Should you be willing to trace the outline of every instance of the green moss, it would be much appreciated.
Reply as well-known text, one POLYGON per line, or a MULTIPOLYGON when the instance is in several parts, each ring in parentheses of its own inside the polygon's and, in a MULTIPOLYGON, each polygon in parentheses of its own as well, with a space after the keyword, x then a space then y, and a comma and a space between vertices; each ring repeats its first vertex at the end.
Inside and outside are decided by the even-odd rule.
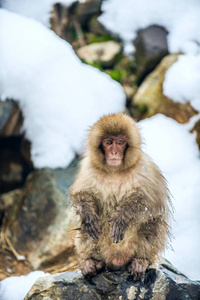
POLYGON ((123 53, 122 53, 118 54, 118 56, 116 58, 116 65, 119 65, 120 67, 120 63, 123 61, 124 57, 123 53))
POLYGON ((70 29, 70 38, 73 42, 73 40, 77 40, 78 38, 77 32, 75 28, 74 27, 73 25, 70 29))
POLYGON ((114 39, 113 38, 110 34, 106 34, 101 36, 95 35, 90 35, 90 40, 89 38, 88 44, 97 43, 109 41, 114 39))
POLYGON ((103 72, 105 72, 102 67, 100 63, 95 61, 91 62, 93 63, 89 63, 85 60, 82 60, 83 63, 89 65, 90 65, 98 69, 103 72))
POLYGON ((144 104, 143 104, 138 107, 138 111, 143 114, 146 113, 147 113, 148 109, 148 107, 144 104))
POLYGON ((100 70, 100 71, 104 71, 100 63, 95 61, 93 61, 91 65, 96 68, 100 70))
POLYGON ((113 79, 119 82, 122 80, 122 75, 120 71, 115 69, 113 70, 106 70, 106 73, 110 75, 112 79, 113 79))

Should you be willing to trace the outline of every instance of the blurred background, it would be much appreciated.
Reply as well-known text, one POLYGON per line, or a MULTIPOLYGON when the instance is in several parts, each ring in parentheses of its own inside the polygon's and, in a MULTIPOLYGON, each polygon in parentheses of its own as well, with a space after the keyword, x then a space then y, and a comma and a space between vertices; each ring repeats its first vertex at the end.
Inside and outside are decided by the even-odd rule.
POLYGON ((80 157, 84 150, 88 128, 101 116, 108 113, 125 112, 138 121, 144 143, 143 148, 159 166, 168 182, 174 208, 174 219, 171 224, 173 236, 170 247, 164 255, 176 267, 192 279, 200 279, 200 262, 199 257, 200 239, 199 235, 200 225, 200 162, 199 158, 200 132, 200 2, 196 0, 140 0, 87 0, 83 1, 63 0, 58 3, 52 0, 1 0, 0 5, 0 242, 0 280, 10 276, 26 274, 34 270, 41 270, 52 273, 74 270, 78 268, 73 246, 74 230, 77 225, 67 194, 68 189, 77 174, 80 157))

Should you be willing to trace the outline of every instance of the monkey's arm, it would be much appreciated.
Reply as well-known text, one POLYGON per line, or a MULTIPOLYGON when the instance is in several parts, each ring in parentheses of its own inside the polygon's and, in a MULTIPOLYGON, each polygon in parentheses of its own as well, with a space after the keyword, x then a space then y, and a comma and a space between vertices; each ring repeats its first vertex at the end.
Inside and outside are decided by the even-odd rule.
POLYGON ((114 216, 108 221, 113 222, 112 225, 111 237, 113 238, 113 242, 116 243, 120 242, 124 238, 125 232, 131 222, 137 223, 140 222, 147 222, 151 215, 153 218, 153 215, 151 211, 149 211, 149 202, 148 204, 149 199, 141 189, 138 189, 130 195, 126 197, 124 197, 117 208, 117 209, 114 215, 114 216))
POLYGON ((100 232, 99 224, 97 223, 101 220, 97 213, 97 200, 93 194, 89 192, 80 191, 73 194, 71 194, 70 197, 72 201, 75 208, 76 212, 80 217, 81 219, 81 223, 84 227, 87 233, 94 239, 98 239, 100 232))

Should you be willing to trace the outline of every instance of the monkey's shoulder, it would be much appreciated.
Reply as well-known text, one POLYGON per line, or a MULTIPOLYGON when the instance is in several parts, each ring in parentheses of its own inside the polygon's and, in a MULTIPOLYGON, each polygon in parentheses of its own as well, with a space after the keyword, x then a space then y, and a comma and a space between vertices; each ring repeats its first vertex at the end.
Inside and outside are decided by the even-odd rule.
POLYGON ((87 157, 82 160, 81 165, 80 171, 73 185, 72 186, 71 190, 84 190, 91 191, 92 193, 108 195, 113 194, 117 195, 120 197, 123 195, 135 190, 139 187, 143 187, 144 188, 150 186, 165 185, 165 181, 160 171, 148 155, 142 153, 140 158, 136 166, 128 170, 123 172, 119 172, 107 173, 92 167, 87 157))

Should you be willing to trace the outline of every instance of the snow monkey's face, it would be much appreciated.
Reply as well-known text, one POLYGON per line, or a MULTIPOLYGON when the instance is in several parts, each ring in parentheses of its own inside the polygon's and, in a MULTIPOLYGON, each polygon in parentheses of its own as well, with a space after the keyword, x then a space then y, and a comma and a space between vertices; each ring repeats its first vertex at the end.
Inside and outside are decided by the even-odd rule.
POLYGON ((102 139, 102 146, 105 156, 105 158, 107 165, 112 166, 119 166, 122 164, 125 154, 126 150, 128 146, 127 139, 125 136, 107 136, 102 139))

